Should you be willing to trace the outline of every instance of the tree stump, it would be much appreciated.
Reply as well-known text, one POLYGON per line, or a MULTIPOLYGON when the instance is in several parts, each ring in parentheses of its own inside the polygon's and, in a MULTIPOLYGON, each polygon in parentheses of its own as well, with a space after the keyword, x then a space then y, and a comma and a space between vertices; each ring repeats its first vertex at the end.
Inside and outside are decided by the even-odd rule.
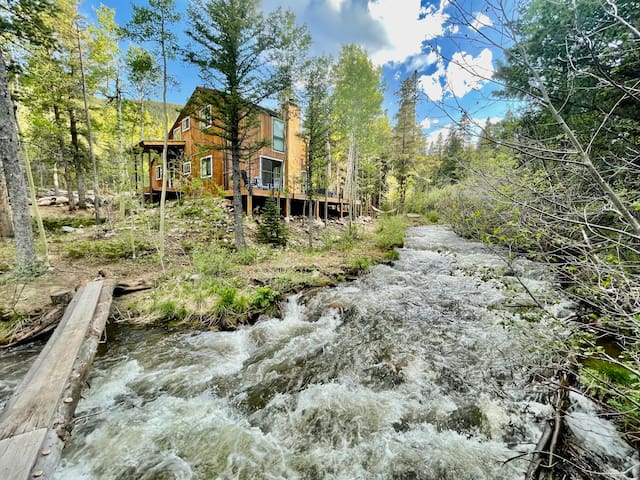
POLYGON ((67 305, 71 300, 74 293, 70 290, 60 290, 55 292, 50 295, 51 303, 54 305, 67 305))

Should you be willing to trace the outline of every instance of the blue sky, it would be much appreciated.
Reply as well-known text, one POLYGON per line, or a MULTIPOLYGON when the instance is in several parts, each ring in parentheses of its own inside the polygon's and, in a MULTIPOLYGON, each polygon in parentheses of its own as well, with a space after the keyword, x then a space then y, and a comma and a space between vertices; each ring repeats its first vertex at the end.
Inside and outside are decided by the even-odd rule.
MULTIPOLYGON (((384 107, 392 118, 396 108, 395 92, 402 80, 417 70, 422 93, 418 111, 418 120, 422 123, 425 133, 433 140, 439 131, 445 133, 452 123, 459 118, 463 110, 482 125, 488 117, 494 120, 502 118, 509 107, 506 102, 496 100, 491 93, 500 87, 490 81, 502 52, 492 44, 503 42, 503 38, 499 33, 498 20, 486 3, 473 0, 459 0, 452 4, 449 0, 430 1, 420 0, 263 0, 263 8, 267 11, 280 7, 292 9, 300 23, 306 23, 313 38, 311 54, 328 54, 336 58, 342 44, 355 43, 366 48, 375 64, 382 68, 386 89, 384 107)), ((176 60, 171 66, 171 73, 178 83, 169 91, 169 101, 183 104, 199 83, 198 71, 192 66, 176 60)), ((131 0, 89 0, 81 4, 81 11, 91 21, 94 17, 92 9, 102 3, 116 11, 116 22, 126 24, 131 12, 131 0)), ((180 40, 188 43, 184 23, 175 30, 180 40)), ((186 21, 187 0, 176 0, 177 7, 184 15, 186 21)))

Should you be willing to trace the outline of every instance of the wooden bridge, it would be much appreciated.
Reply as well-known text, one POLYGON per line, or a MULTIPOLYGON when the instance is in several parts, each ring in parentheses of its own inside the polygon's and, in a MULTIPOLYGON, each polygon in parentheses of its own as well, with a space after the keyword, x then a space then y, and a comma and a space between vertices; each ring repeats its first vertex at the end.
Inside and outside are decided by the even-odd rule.
POLYGON ((88 375, 109 314, 115 282, 99 280, 90 283, 78 290, 69 304, 59 325, 11 398, 0 416, 0 480, 24 480, 36 478, 52 478, 65 442, 70 434, 73 414, 80 398, 80 393, 88 375))

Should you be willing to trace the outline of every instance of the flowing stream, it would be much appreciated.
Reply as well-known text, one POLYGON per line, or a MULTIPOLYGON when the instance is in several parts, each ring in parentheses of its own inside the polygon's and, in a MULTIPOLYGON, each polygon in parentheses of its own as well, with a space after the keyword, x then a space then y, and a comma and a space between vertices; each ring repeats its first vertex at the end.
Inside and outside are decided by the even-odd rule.
MULTIPOLYGON (((559 323, 525 306, 533 304, 520 281, 555 315, 565 315, 571 306, 562 300, 540 266, 522 260, 509 265, 481 245, 461 239, 444 226, 411 228, 399 260, 391 266, 379 265, 357 280, 324 290, 309 298, 291 297, 283 319, 265 318, 254 325, 234 332, 176 333, 118 330, 94 365, 92 376, 76 413, 76 425, 55 478, 60 480, 93 479, 431 479, 435 480, 522 479, 527 467, 527 456, 540 436, 543 420, 553 413, 546 401, 545 377, 553 373, 544 345, 565 333, 559 323)), ((628 468, 633 452, 621 442, 611 425, 598 419, 585 399, 573 422, 609 473, 628 468)))

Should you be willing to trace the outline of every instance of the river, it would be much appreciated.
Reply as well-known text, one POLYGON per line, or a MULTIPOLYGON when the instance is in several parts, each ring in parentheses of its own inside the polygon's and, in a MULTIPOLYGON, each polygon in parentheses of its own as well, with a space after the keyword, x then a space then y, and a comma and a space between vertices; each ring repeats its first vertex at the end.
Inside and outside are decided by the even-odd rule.
MULTIPOLYGON (((537 264, 522 260, 509 264, 482 245, 459 238, 444 226, 410 228, 399 260, 392 265, 377 265, 359 279, 308 297, 294 296, 287 301, 283 318, 265 318, 254 325, 232 332, 168 333, 117 329, 97 361, 76 413, 76 424, 55 478, 59 480, 95 479, 124 480, 202 479, 418 479, 441 480, 522 479, 527 468, 527 455, 536 445, 544 420, 553 413, 547 402, 548 379, 555 369, 545 346, 567 333, 561 322, 553 318, 567 315, 571 308, 537 264), (526 307, 533 303, 520 282, 544 304, 550 315, 526 307)), ((587 399, 580 399, 573 424, 586 431, 583 440, 613 475, 638 460, 609 425, 597 418, 587 399)))

